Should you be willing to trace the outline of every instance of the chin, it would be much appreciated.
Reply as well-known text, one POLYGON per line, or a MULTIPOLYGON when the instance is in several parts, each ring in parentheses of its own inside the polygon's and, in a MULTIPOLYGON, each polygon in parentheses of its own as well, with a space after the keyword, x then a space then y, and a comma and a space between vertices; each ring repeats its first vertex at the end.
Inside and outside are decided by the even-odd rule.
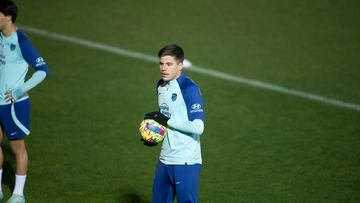
POLYGON ((162 80, 167 81, 169 81, 169 78, 165 76, 162 76, 162 80))

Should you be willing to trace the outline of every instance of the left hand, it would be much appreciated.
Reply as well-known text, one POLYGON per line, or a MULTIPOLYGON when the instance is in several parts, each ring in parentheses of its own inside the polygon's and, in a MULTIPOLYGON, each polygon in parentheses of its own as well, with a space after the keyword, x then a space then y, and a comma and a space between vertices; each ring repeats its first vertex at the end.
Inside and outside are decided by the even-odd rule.
POLYGON ((15 102, 15 100, 12 94, 12 91, 8 92, 6 92, 5 95, 5 101, 8 102, 15 102))
POLYGON ((145 141, 147 140, 141 139, 141 143, 142 141, 144 145, 150 147, 156 146, 158 144, 156 143, 152 143, 145 141))
POLYGON ((17 101, 19 98, 23 97, 26 93, 22 87, 20 87, 14 90, 10 91, 9 91, 5 93, 5 101, 8 102, 10 101, 13 102, 17 101))
POLYGON ((167 123, 167 121, 170 119, 158 111, 154 111, 156 112, 153 112, 145 114, 144 119, 152 119, 162 125, 166 127, 168 126, 167 123))

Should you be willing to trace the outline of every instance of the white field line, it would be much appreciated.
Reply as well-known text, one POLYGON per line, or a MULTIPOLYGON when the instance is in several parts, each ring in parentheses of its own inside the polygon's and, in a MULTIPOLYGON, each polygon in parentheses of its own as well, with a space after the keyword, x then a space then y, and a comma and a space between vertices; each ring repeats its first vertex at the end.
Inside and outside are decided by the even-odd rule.
MULTIPOLYGON (((218 78, 239 83, 245 84, 251 86, 265 89, 289 95, 297 96, 322 103, 329 104, 340 107, 347 108, 353 110, 360 111, 360 105, 318 95, 291 89, 277 85, 256 80, 244 78, 239 76, 232 75, 218 71, 205 68, 193 65, 185 70, 187 70, 218 78)), ((153 56, 133 51, 100 43, 75 37, 54 33, 28 26, 19 26, 21 30, 23 30, 26 32, 53 39, 84 46, 104 51, 115 54, 150 62, 158 63, 158 58, 153 56)))

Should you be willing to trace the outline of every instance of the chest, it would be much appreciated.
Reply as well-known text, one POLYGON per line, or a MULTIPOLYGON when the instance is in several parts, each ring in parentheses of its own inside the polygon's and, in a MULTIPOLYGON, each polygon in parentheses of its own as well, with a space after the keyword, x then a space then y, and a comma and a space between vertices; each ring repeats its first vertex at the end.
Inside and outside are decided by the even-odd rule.
POLYGON ((170 117, 174 114, 179 114, 184 111, 185 106, 183 97, 180 88, 176 86, 165 86, 163 87, 159 87, 158 90, 158 102, 160 110, 163 114, 169 117, 170 117))
POLYGON ((23 59, 20 47, 17 41, 18 40, 10 39, 1 39, 0 42, 0 59, 2 64, 10 63, 15 62, 18 60, 19 60, 23 59))

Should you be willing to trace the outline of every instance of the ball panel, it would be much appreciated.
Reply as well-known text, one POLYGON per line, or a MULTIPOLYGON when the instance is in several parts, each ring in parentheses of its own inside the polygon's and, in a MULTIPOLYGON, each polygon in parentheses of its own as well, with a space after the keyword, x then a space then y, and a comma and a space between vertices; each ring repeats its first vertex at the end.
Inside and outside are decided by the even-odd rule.
POLYGON ((162 141, 165 137, 167 133, 167 128, 164 126, 151 119, 145 119, 141 122, 140 126, 139 131, 142 138, 146 141, 150 143, 158 143, 162 141))

